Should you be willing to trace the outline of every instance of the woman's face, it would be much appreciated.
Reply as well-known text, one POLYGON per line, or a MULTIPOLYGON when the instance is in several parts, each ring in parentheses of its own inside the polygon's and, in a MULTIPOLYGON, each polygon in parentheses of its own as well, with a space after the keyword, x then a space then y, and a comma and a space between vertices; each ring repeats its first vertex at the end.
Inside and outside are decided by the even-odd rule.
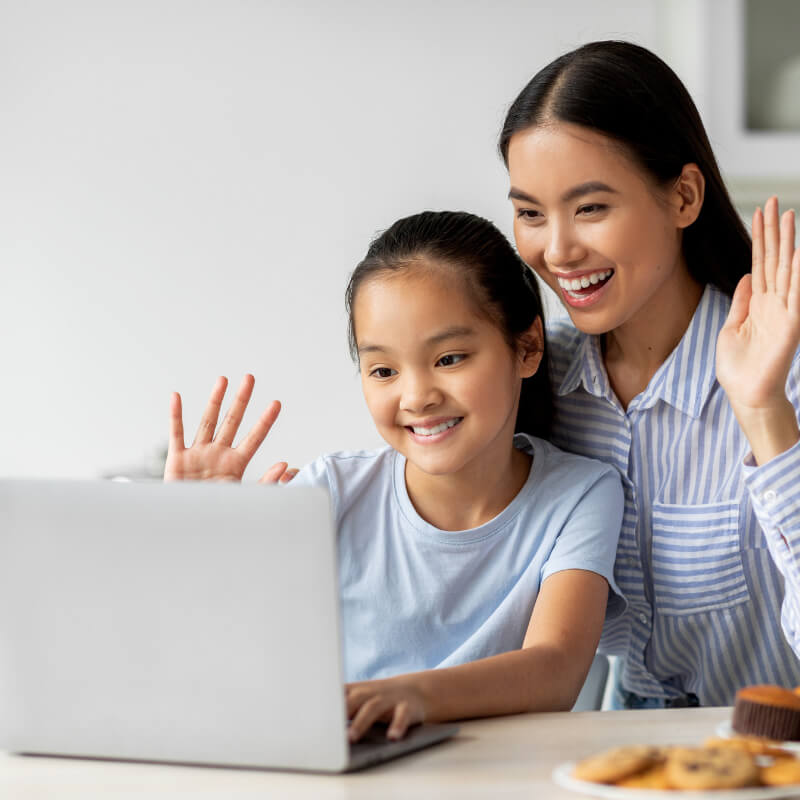
POLYGON ((660 189, 615 143, 603 135, 569 123, 554 123, 521 131, 512 137, 507 155, 511 187, 509 194, 515 211, 514 232, 519 254, 560 297, 575 325, 586 333, 605 333, 637 320, 651 321, 684 296, 687 284, 692 282, 681 253, 681 234, 677 214, 677 193, 660 189))

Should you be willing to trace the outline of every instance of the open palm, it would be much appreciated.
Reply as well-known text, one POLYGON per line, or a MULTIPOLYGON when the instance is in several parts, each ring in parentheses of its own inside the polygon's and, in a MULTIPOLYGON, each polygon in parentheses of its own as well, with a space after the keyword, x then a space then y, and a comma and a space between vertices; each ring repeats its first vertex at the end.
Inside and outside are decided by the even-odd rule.
POLYGON ((779 222, 777 198, 772 197, 767 203, 763 214, 758 208, 753 217, 753 251, 752 274, 743 278, 736 289, 728 318, 719 335, 717 346, 716 365, 717 376, 735 411, 767 411, 786 403, 785 386, 792 360, 800 342, 800 248, 794 249, 795 228, 793 211, 785 212, 779 222))
MULTIPOLYGON (((177 393, 172 394, 170 408, 170 436, 164 476, 164 480, 201 480, 240 481, 249 462, 266 437, 281 410, 278 400, 270 404, 253 428, 235 448, 233 443, 252 393, 254 382, 253 375, 245 375, 230 409, 217 430, 217 424, 228 381, 223 376, 217 379, 204 412, 194 441, 189 448, 185 448, 181 396, 177 393)), ((267 483, 285 482, 290 476, 286 462, 278 462, 265 473, 260 482, 267 483)))

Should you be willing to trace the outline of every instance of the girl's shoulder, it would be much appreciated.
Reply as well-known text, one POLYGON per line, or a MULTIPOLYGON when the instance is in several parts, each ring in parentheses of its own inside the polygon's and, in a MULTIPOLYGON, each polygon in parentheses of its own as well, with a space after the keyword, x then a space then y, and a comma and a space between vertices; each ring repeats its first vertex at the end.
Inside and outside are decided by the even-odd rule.
POLYGON ((380 448, 365 450, 337 451, 324 454, 302 468, 288 486, 298 487, 311 486, 323 488, 329 492, 334 510, 337 517, 349 508, 354 498, 362 497, 366 493, 385 492, 391 487, 399 453, 387 445, 380 448))
POLYGON ((599 460, 563 450, 547 440, 524 433, 517 433, 514 437, 514 446, 533 456, 534 462, 539 461, 538 479, 542 482, 558 484, 565 481, 572 485, 580 484, 584 486, 591 485, 599 481, 610 481, 615 484, 622 482, 619 473, 613 466, 599 460))
POLYGON ((292 485, 299 480, 302 484, 314 483, 318 484, 323 480, 330 481, 331 479, 352 481, 357 482, 361 479, 383 472, 391 474, 397 454, 391 447, 386 446, 373 449, 336 451, 324 454, 303 467, 292 482, 292 485))

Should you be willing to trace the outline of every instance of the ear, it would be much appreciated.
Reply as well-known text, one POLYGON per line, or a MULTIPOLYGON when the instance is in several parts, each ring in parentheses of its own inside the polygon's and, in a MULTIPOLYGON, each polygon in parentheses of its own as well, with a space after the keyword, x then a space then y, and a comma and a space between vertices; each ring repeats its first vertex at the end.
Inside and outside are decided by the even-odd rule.
POLYGON ((676 222, 678 228, 686 228, 695 222, 701 211, 704 199, 705 179, 699 167, 694 162, 684 165, 680 174, 674 184, 671 197, 677 217, 676 222))
POLYGON ((518 356, 519 374, 521 378, 528 378, 535 374, 539 367, 542 359, 544 348, 544 333, 541 315, 537 317, 528 330, 519 336, 518 356))

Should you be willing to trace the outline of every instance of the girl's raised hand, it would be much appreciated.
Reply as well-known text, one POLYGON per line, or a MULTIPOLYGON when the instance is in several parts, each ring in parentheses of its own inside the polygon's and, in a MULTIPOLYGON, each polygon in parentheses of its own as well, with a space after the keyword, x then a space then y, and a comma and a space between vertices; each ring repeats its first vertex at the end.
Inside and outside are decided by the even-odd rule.
MULTIPOLYGON (((247 374, 242 380, 233 403, 217 430, 218 418, 228 383, 224 376, 217 379, 204 412, 194 441, 189 448, 185 448, 181 396, 177 393, 172 394, 170 409, 170 435, 164 476, 164 480, 219 480, 240 481, 246 467, 272 427, 280 411, 280 402, 273 401, 243 440, 234 448, 233 442, 250 399, 254 384, 254 376, 247 374)), ((272 466, 260 481, 265 483, 286 482, 287 466, 284 461, 272 466)))
POLYGON ((795 413, 786 395, 786 383, 792 360, 800 342, 800 248, 795 250, 795 211, 787 211, 779 218, 777 197, 767 200, 763 214, 758 208, 753 217, 752 235, 753 243, 752 273, 742 278, 734 294, 728 318, 718 337, 716 360, 717 376, 751 445, 756 461, 760 464, 789 448, 797 441, 798 433, 795 413))

